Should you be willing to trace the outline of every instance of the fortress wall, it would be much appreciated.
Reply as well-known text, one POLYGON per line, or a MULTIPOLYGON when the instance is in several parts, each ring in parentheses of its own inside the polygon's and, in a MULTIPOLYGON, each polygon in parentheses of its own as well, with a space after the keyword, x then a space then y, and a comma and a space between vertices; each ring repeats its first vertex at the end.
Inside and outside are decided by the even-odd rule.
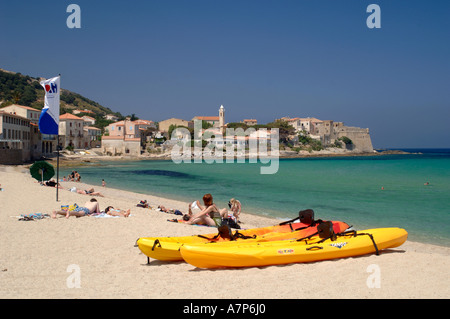
POLYGON ((369 129, 365 129, 357 127, 352 127, 342 126, 337 129, 335 133, 337 138, 345 136, 349 138, 353 141, 354 146, 353 151, 358 152, 373 152, 373 148, 370 135, 369 133, 369 129))

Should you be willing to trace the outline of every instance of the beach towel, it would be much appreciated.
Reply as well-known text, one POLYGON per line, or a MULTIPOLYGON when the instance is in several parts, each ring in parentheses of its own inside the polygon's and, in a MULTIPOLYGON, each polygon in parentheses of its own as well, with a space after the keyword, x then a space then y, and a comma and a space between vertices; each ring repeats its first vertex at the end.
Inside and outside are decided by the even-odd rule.
POLYGON ((61 205, 61 209, 67 211, 67 210, 72 211, 79 207, 75 202, 73 205, 61 205))
MULTIPOLYGON (((167 221, 171 222, 180 223, 184 223, 184 221, 180 219, 168 219, 167 221)), ((217 226, 204 225, 196 224, 192 224, 192 226, 197 226, 210 227, 214 227, 214 228, 217 226)))
POLYGON ((121 216, 112 216, 107 214, 103 212, 101 213, 95 214, 91 214, 92 217, 99 218, 118 218, 121 216))
POLYGON ((21 221, 25 221, 36 220, 47 218, 51 216, 47 214, 37 213, 32 213, 30 214, 21 214, 19 219, 17 220, 21 221))

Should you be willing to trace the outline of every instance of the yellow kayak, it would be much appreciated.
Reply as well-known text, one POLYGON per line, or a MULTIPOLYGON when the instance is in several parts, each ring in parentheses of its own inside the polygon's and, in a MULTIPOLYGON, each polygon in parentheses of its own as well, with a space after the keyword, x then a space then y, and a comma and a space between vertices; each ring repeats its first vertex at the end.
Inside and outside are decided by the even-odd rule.
MULTIPOLYGON (((233 233, 234 238, 230 242, 230 239, 221 237, 217 233, 213 234, 176 237, 143 237, 138 239, 136 243, 143 254, 150 258, 166 261, 183 261, 180 251, 180 247, 186 244, 201 244, 213 242, 218 243, 222 243, 229 242, 233 243, 245 241, 256 241, 260 242, 269 241, 286 240, 297 239, 311 235, 317 232, 318 221, 312 224, 300 223, 294 223, 242 230, 233 233)), ((349 228, 348 223, 337 221, 333 221, 333 228, 336 233, 342 232, 349 228)))
POLYGON ((243 267, 250 267, 309 262, 355 256, 376 253, 384 249, 397 247, 403 244, 407 238, 407 231, 401 228, 379 228, 356 231, 344 232, 333 237, 324 239, 318 235, 302 240, 291 240, 260 242, 230 242, 195 244, 185 244, 180 247, 181 255, 186 262, 200 268, 243 267))

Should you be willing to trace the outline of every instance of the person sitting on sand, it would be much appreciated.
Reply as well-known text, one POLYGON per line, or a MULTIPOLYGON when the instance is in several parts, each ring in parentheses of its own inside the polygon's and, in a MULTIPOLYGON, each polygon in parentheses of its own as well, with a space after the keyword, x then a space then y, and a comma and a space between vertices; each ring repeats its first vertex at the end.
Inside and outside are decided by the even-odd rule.
POLYGON ((185 223, 190 224, 203 224, 211 226, 216 226, 216 222, 214 220, 211 216, 216 214, 222 218, 226 218, 228 216, 228 212, 226 208, 220 210, 213 202, 213 198, 211 194, 206 194, 203 196, 203 200, 205 207, 203 207, 197 202, 198 207, 201 211, 192 215, 192 217, 185 223))
POLYGON ((108 215, 112 216, 127 217, 130 215, 130 209, 126 210, 116 209, 112 206, 108 206, 105 210, 105 213, 108 215))
POLYGON ((67 219, 71 216, 76 216, 77 218, 79 217, 88 216, 94 213, 100 213, 100 210, 99 205, 96 199, 92 197, 92 199, 84 204, 84 206, 75 208, 74 210, 67 210, 53 211, 51 215, 51 216, 54 220, 58 214, 63 215, 65 215, 67 219))
POLYGON ((188 207, 188 214, 186 214, 183 216, 183 220, 187 221, 191 219, 194 214, 193 210, 195 210, 196 209, 201 211, 203 209, 200 209, 201 205, 199 201, 197 200, 189 204, 188 207))
POLYGON ((92 188, 88 190, 77 190, 76 192, 80 194, 84 194, 93 196, 97 196, 104 197, 104 195, 99 192, 95 192, 94 188, 92 188))

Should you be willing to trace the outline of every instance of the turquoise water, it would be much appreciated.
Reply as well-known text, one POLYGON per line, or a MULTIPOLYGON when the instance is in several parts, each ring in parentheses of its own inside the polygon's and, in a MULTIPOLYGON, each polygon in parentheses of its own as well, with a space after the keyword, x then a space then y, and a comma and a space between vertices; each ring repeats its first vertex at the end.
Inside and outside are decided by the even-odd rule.
MULTIPOLYGON (((187 201, 201 198, 206 193, 211 193, 219 207, 225 207, 230 198, 235 197, 241 201, 244 212, 286 219, 298 216, 298 210, 310 208, 314 210, 316 218, 346 221, 358 229, 395 226, 405 228, 409 233, 409 239, 429 243, 450 246, 450 150, 425 150, 423 154, 295 159, 280 159, 278 173, 271 175, 260 175, 260 167, 268 164, 255 163, 176 164, 171 161, 158 161, 106 162, 101 165, 84 166, 77 169, 84 182, 95 185, 101 185, 101 180, 105 179, 107 186, 137 192, 187 201), (428 187, 423 184, 429 182, 428 187)), ((72 169, 62 169, 59 176, 68 175, 72 169)))

